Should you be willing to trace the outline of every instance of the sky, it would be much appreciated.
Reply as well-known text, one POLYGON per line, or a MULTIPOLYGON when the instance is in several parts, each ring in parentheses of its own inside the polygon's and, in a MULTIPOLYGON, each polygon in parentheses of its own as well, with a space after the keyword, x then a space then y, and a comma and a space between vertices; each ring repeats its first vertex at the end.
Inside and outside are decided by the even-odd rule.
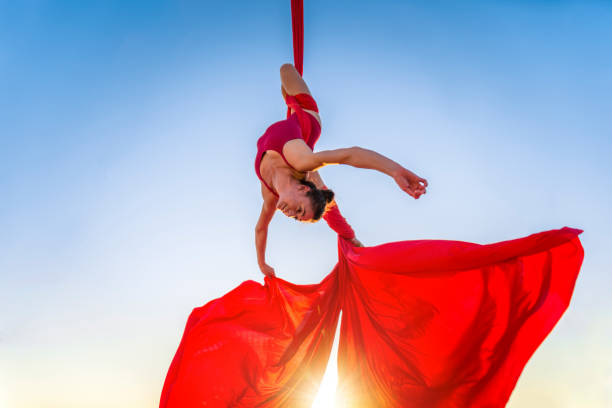
MULTIPOLYGON (((261 207, 260 188, 253 170, 256 140, 271 123, 283 119, 285 109, 280 92, 278 67, 292 59, 289 1, 14 1, 0 0, 0 408, 156 407, 165 375, 190 310, 224 294, 248 278, 263 282, 255 257, 254 228, 261 207)), ((340 1, 306 0, 304 76, 319 106, 324 127, 318 149, 359 145, 384 153, 429 181, 428 193, 416 201, 401 192, 390 178, 378 173, 341 166, 322 168, 321 176, 336 193, 340 207, 365 246, 410 239, 446 239, 490 243, 566 226, 583 229, 584 262, 569 310, 528 363, 507 406, 512 407, 612 407, 612 261, 610 257, 612 221, 612 102, 612 4, 605 1, 340 1)), ((267 258, 280 277, 296 283, 317 283, 332 269, 337 259, 335 235, 325 224, 303 225, 279 214, 270 225, 267 258)))

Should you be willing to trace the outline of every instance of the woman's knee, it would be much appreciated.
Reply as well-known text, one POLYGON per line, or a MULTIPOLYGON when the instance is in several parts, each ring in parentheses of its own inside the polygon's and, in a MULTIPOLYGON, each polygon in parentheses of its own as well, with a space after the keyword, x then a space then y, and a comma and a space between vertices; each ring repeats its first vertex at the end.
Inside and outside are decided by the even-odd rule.
POLYGON ((282 65, 280 69, 280 74, 282 86, 289 95, 293 95, 301 93, 310 93, 308 87, 303 79, 299 73, 292 64, 286 64, 282 65))
POLYGON ((297 73, 297 71, 294 66, 295 65, 288 63, 284 63, 286 64, 281 65, 280 69, 281 77, 286 75, 290 75, 296 73, 297 73))

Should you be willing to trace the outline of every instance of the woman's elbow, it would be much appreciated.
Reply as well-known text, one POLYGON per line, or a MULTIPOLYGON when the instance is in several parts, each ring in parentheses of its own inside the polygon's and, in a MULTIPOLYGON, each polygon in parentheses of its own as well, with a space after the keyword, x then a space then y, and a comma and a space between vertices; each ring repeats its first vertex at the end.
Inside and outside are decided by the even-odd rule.
POLYGON ((314 171, 321 167, 323 165, 317 160, 310 159, 306 160, 302 160, 295 163, 295 169, 301 172, 305 172, 314 171))

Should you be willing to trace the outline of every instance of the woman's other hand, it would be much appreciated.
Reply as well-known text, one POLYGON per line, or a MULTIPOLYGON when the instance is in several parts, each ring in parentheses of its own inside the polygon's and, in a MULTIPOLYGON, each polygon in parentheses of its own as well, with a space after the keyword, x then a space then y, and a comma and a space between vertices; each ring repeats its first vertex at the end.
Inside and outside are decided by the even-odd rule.
POLYGON ((259 265, 260 267, 261 272, 266 276, 271 277, 275 277, 275 273, 274 269, 270 266, 264 263, 259 265))
POLYGON ((426 188, 428 184, 427 180, 418 176, 414 173, 402 167, 394 173, 393 177, 395 181, 401 189, 414 198, 418 199, 421 195, 426 193, 426 188))
POLYGON ((348 241, 354 246, 359 247, 363 247, 364 245, 355 237, 348 241))

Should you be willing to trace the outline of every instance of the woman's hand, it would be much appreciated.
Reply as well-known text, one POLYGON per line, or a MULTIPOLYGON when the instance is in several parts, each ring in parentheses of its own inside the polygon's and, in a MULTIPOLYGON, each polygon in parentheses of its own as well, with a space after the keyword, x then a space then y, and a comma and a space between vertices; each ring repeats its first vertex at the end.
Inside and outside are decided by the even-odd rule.
POLYGON ((269 277, 275 277, 275 272, 273 268, 265 263, 259 265, 261 272, 265 275, 269 277))
POLYGON ((351 242, 352 245, 358 247, 363 247, 364 245, 355 237, 356 238, 352 238, 349 242, 351 242))
POLYGON ((426 188, 428 184, 427 180, 418 176, 414 173, 400 166, 398 170, 393 173, 393 178, 400 188, 414 198, 418 199, 421 195, 426 193, 426 188))

